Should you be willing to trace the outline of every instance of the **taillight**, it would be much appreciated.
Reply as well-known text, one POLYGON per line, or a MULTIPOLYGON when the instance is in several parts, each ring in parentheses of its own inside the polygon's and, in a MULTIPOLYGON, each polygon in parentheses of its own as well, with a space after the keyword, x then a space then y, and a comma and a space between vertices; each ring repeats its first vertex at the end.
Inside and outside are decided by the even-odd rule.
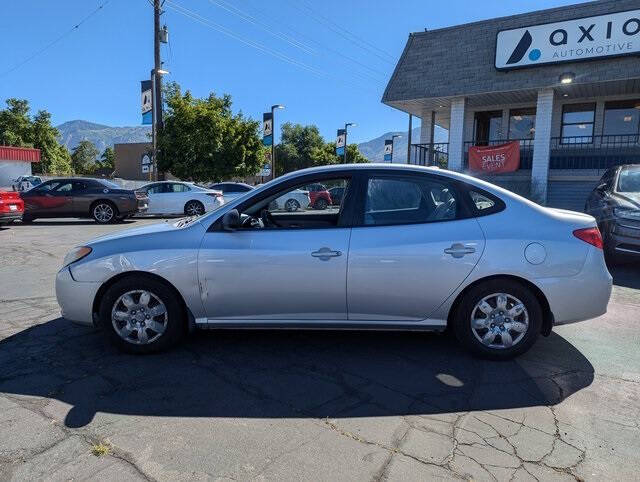
POLYGON ((573 235, 579 239, 592 245, 599 249, 603 249, 603 242, 601 234, 598 227, 591 227, 589 228, 584 228, 573 231, 573 235))
POLYGON ((206 193, 206 195, 211 196, 217 198, 221 197, 223 196, 219 193, 206 193))

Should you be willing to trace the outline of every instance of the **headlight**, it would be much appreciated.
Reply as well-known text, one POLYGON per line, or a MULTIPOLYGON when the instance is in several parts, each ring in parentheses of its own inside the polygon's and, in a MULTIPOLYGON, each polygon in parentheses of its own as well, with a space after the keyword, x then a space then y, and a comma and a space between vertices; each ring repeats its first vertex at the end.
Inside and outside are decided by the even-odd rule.
POLYGON ((79 246, 81 247, 76 247, 71 250, 65 257, 63 261, 63 268, 85 257, 92 252, 92 248, 85 246, 79 246))
POLYGON ((629 208, 625 207, 615 207, 613 211, 615 217, 625 218, 635 220, 640 220, 640 209, 629 208))

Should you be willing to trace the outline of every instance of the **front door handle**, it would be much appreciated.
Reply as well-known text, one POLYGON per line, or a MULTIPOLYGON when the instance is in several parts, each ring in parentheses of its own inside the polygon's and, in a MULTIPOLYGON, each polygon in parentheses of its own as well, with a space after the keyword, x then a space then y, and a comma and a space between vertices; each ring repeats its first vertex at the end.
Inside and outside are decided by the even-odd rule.
POLYGON ((323 261, 326 261, 333 257, 337 257, 342 255, 342 251, 332 250, 327 247, 323 247, 318 250, 311 253, 311 256, 318 258, 323 261))
POLYGON ((460 258, 467 254, 475 253, 475 248, 469 245, 465 245, 461 243, 454 243, 448 248, 444 249, 444 253, 450 255, 455 258, 460 258))

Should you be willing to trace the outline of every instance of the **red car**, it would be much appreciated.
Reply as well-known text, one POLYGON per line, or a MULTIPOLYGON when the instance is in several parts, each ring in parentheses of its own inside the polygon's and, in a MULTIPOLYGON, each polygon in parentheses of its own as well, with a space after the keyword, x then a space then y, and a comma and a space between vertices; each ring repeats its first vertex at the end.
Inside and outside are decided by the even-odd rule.
POLYGON ((20 196, 19 192, 7 191, 0 191, 0 225, 9 223, 17 219, 21 218, 24 212, 24 203, 20 196))
POLYGON ((332 200, 330 194, 325 186, 319 183, 315 183, 305 187, 305 189, 309 191, 310 203, 311 207, 315 209, 323 210, 332 204, 332 200))

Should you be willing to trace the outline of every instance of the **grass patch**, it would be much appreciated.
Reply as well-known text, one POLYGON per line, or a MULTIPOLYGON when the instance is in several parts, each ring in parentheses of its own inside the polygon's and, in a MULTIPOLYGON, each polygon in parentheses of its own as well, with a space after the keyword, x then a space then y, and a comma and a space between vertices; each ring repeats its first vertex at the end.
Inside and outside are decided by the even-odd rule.
POLYGON ((104 456, 108 455, 110 452, 110 446, 106 444, 102 443, 97 443, 92 446, 91 453, 95 456, 97 457, 104 456))

